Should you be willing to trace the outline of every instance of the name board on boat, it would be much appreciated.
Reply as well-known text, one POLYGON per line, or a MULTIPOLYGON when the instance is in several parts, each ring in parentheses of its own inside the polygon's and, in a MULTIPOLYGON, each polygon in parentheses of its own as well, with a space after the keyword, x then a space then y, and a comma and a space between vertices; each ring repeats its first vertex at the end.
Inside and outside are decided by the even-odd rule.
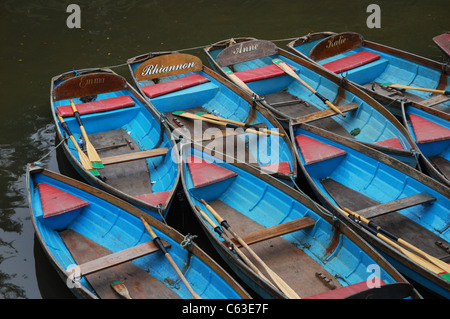
POLYGON ((134 74, 135 78, 139 81, 163 77, 172 75, 181 74, 202 70, 202 62, 199 57, 187 54, 176 53, 174 54, 166 54, 155 57, 145 61, 135 69, 134 74))
POLYGON ((308 56, 315 61, 319 61, 332 56, 351 50, 358 48, 363 46, 364 39, 360 34, 351 32, 347 32, 330 36, 317 43, 311 50, 308 56))
POLYGON ((67 80, 56 86, 53 92, 53 99, 54 101, 67 99, 76 97, 80 97, 116 91, 125 89, 127 86, 126 80, 122 77, 115 74, 98 72, 84 75, 76 76, 67 80))
POLYGON ((263 40, 252 40, 248 41, 236 43, 230 46, 219 53, 215 61, 222 67, 227 66, 260 58, 276 54, 278 54, 278 49, 275 44, 269 41, 263 40))

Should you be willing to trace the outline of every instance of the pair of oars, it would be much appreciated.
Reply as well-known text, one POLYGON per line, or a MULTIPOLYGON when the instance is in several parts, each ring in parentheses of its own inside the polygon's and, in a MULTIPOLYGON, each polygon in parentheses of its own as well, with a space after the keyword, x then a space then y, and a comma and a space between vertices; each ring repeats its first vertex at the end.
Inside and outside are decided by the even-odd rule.
POLYGON ((415 90, 428 92, 433 93, 435 93, 445 95, 450 95, 450 91, 444 90, 432 89, 428 88, 416 87, 404 85, 388 83, 383 83, 380 85, 384 86, 391 87, 389 88, 403 89, 415 90))
POLYGON ((299 77, 295 71, 285 62, 278 58, 276 58, 271 61, 286 73, 291 76, 297 80, 315 95, 323 102, 327 105, 334 111, 344 117, 345 117, 345 114, 341 111, 325 97, 319 93, 299 77))
POLYGON ((104 166, 97 152, 91 143, 85 130, 79 113, 72 99, 70 99, 71 106, 75 117, 76 118, 85 141, 87 156, 81 149, 75 139, 67 124, 61 116, 57 114, 62 126, 68 135, 78 152, 79 157, 81 163, 84 168, 90 172, 95 176, 98 176, 99 174, 97 170, 99 168, 103 168, 104 166))
MULTIPOLYGON (((265 263, 248 245, 240 236, 236 234, 229 224, 203 199, 201 199, 202 204, 207 208, 223 228, 233 236, 250 254, 257 262, 268 274, 272 281, 278 288, 282 292, 290 299, 300 299, 297 293, 281 278, 272 270, 268 267, 265 263)), ((196 205, 195 207, 210 225, 214 228, 217 233, 223 234, 219 229, 217 225, 200 209, 196 205)), ((265 280, 273 285, 270 281, 268 281, 251 261, 246 257, 242 258, 249 266, 251 268, 265 280)), ((234 246, 235 251, 237 252, 239 256, 243 255, 238 248, 234 246)))
POLYGON ((101 168, 105 167, 104 166, 97 152, 91 143, 86 132, 79 113, 72 99, 70 100, 74 116, 76 118, 85 141, 86 149, 88 156, 89 160, 91 161, 92 165, 95 169, 101 168))
POLYGON ((371 221, 347 208, 340 211, 357 223, 362 222, 367 226, 366 229, 385 242, 389 244, 397 249, 406 256, 418 264, 436 274, 450 273, 450 265, 426 253, 403 239, 394 235, 371 221), (410 249, 425 258, 424 259, 411 252, 410 249), (401 244, 409 249, 406 249, 399 245, 401 244))
MULTIPOLYGON (((198 120, 222 126, 233 128, 238 128, 242 126, 236 124, 224 122, 209 118, 183 111, 174 111, 176 112, 172 112, 172 114, 178 116, 188 118, 194 120, 198 120)), ((251 133, 260 135, 267 136, 267 134, 263 132, 261 132, 252 128, 248 128, 244 131, 247 133, 251 133)))
MULTIPOLYGON (((297 80, 309 90, 315 94, 318 98, 334 111, 344 117, 346 115, 340 110, 325 97, 315 90, 298 76, 287 63, 278 58, 276 58, 271 61, 287 74, 291 76, 297 80)), ((243 88, 251 94, 253 91, 238 77, 229 69, 227 67, 224 71, 234 82, 243 88)))
MULTIPOLYGON (((197 115, 214 120, 219 121, 225 122, 237 125, 243 127, 248 128, 257 129, 257 127, 253 125, 242 122, 232 120, 225 118, 219 117, 215 115, 209 113, 203 112, 199 112, 194 115, 197 115)), ((280 133, 276 131, 270 130, 262 127, 262 131, 265 133, 280 136, 285 136, 285 134, 284 133, 280 133)))

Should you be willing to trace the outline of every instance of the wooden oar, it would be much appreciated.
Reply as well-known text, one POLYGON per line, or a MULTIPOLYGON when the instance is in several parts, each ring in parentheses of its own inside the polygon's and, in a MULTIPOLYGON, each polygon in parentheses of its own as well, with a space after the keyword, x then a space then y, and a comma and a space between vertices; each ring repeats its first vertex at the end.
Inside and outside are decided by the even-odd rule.
POLYGON ((392 88, 403 89, 415 90, 428 92, 441 94, 444 95, 450 95, 450 91, 433 89, 427 88, 415 87, 404 85, 388 83, 383 83, 382 85, 392 88))
POLYGON ((141 216, 140 218, 147 230, 149 232, 153 239, 155 243, 163 253, 166 258, 177 273, 191 294, 191 296, 195 299, 202 299, 192 288, 189 283, 168 252, 165 248, 160 239, 153 230, 144 218, 141 216))
POLYGON ((83 124, 82 123, 80 115, 72 99, 70 99, 71 104, 74 116, 75 116, 80 127, 80 129, 84 138, 87 152, 89 159, 91 162, 93 167, 96 168, 102 168, 104 167, 102 162, 97 152, 91 143, 86 132, 83 124))
POLYGON ((252 250, 242 238, 233 231, 228 223, 208 204, 207 204, 205 200, 201 199, 201 201, 205 206, 214 216, 218 220, 220 225, 229 232, 252 256, 258 263, 262 267, 263 267, 277 287, 289 298, 294 299, 301 299, 297 294, 288 284, 266 265, 262 259, 252 250))
POLYGON ((361 221, 369 227, 365 228, 373 233, 376 236, 397 249, 401 252, 406 256, 418 264, 436 274, 441 274, 447 271, 443 268, 449 268, 447 267, 441 268, 436 261, 440 261, 439 260, 423 252, 419 249, 408 243, 400 238, 394 236, 394 240, 400 243, 405 244, 405 243, 409 246, 414 247, 414 250, 421 251, 424 257, 428 259, 430 262, 427 261, 408 250, 402 247, 392 240, 382 234, 379 229, 373 228, 373 224, 369 226, 370 221, 352 211, 347 208, 341 209, 344 214, 356 222, 360 222, 361 221), (429 259, 427 258, 432 257, 429 259))
MULTIPOLYGON (((196 115, 200 116, 214 120, 231 123, 242 127, 249 128, 257 129, 258 128, 253 125, 252 125, 228 119, 219 117, 209 113, 203 112, 199 112, 194 115, 196 115)), ((263 128, 262 127, 262 131, 266 133, 275 135, 280 136, 285 136, 283 135, 285 134, 263 128)))
POLYGON ((250 94, 252 95, 255 94, 244 82, 240 79, 228 68, 227 67, 224 71, 236 84, 245 90, 250 94))
POLYGON ((293 77, 306 87, 306 88, 312 92, 321 100, 327 105, 334 111, 344 117, 346 115, 342 112, 327 99, 315 90, 298 76, 287 64, 280 59, 276 58, 271 61, 275 64, 289 75, 293 77))
MULTIPOLYGON (((233 124, 210 119, 184 111, 176 111, 171 113, 174 115, 179 116, 187 118, 194 120, 198 120, 222 126, 233 128, 240 128, 240 126, 233 124)), ((253 129, 246 129, 245 132, 247 133, 251 133, 266 136, 268 135, 266 134, 253 129)))
POLYGON ((66 132, 69 136, 76 149, 77 149, 80 161, 83 167, 90 172, 95 176, 98 176, 99 174, 97 170, 93 168, 90 161, 86 155, 81 149, 72 134, 67 124, 62 117, 58 114, 57 113, 58 118, 61 123, 62 126, 66 132))
POLYGON ((248 258, 245 254, 228 239, 226 233, 217 225, 214 222, 211 218, 196 205, 195 204, 195 208, 208 223, 212 226, 214 230, 220 237, 224 239, 225 243, 235 251, 248 266, 266 281, 273 286, 273 285, 261 272, 248 258))
POLYGON ((126 286, 125 287, 125 283, 121 281, 115 281, 111 283, 111 287, 120 295, 127 299, 132 299, 126 286))

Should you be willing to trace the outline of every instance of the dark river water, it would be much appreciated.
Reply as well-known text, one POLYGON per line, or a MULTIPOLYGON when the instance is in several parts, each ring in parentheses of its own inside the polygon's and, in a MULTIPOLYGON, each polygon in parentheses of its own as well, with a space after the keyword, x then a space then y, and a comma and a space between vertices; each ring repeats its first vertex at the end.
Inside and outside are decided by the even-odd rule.
MULTIPOLYGON (((201 47, 229 37, 248 36, 269 40, 282 40, 275 43, 282 47, 291 39, 315 31, 354 31, 362 34, 366 39, 392 46, 440 61, 444 58, 431 38, 449 30, 450 1, 374 1, 344 1, 230 0, 226 1, 132 0, 109 1, 105 0, 75 1, 47 0, 0 0, 0 128, 0 299, 74 298, 56 274, 35 239, 28 208, 25 181, 26 163, 40 160, 45 167, 71 175, 71 171, 65 159, 55 151, 55 134, 50 112, 50 77, 72 70, 94 67, 109 67, 132 82, 128 69, 124 64, 128 58, 152 51, 181 50, 200 56, 208 66, 201 47), (380 28, 370 28, 367 23, 368 16, 367 7, 372 3, 380 6, 380 28), (71 2, 80 7, 80 28, 69 28, 67 22, 77 22, 69 17, 73 12, 66 9, 71 2)), ((191 212, 185 206, 181 195, 170 213, 168 220, 184 233, 199 233, 198 225, 190 223, 191 212)), ((209 252, 208 243, 201 243, 202 247, 209 252)))

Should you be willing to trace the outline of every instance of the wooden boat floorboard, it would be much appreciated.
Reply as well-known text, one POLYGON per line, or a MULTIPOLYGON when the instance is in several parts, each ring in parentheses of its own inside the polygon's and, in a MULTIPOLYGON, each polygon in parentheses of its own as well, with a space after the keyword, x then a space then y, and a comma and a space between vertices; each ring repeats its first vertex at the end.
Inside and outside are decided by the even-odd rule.
MULTIPOLYGON (((97 293, 101 299, 123 299, 111 288, 111 283, 115 281, 124 281, 129 292, 133 299, 149 299, 153 298, 160 299, 179 298, 178 295, 161 282, 142 269, 136 266, 131 262, 127 262, 86 276, 86 278, 97 293)), ((71 229, 60 232, 61 237, 68 248, 77 264, 82 264, 113 253, 111 251, 71 229)))
MULTIPOLYGON (((109 185, 122 191, 123 192, 134 196, 151 193, 152 187, 149 171, 145 160, 137 160, 133 161, 108 165, 98 170, 102 179, 109 185)), ((138 152, 142 151, 138 145, 133 139, 123 128, 114 130, 91 134, 89 136, 91 143, 98 151, 100 158, 128 154, 134 152, 138 152)))
MULTIPOLYGON (((384 229, 412 244, 431 255, 442 260, 447 260, 450 256, 435 243, 443 241, 442 238, 410 219, 397 212, 391 212, 391 213, 369 219, 380 226, 384 229)), ((330 195, 338 204, 342 208, 347 208, 356 212, 372 206, 379 205, 380 203, 332 179, 328 178, 320 181, 330 195)), ((450 247, 448 242, 443 244, 450 247)))
MULTIPOLYGON (((312 114, 322 110, 310 104, 287 92, 283 91, 265 95, 264 97, 268 103, 281 113, 285 114, 288 118, 297 118, 301 116, 312 114)), ((312 125, 334 133, 347 138, 353 138, 353 136, 337 122, 332 117, 328 117, 308 122, 312 125)))
MULTIPOLYGON (((293 244, 281 237, 271 239, 250 245, 251 247, 259 257, 297 293, 301 297, 305 297, 310 296, 331 290, 317 277, 316 273, 321 273, 328 279, 332 279, 332 283, 337 288, 342 287, 336 279, 322 267, 305 253, 293 244)), ((247 217, 220 200, 216 200, 209 203, 230 225, 236 233, 240 236, 262 229, 263 226, 247 217)), ((260 268, 263 274, 270 280, 270 276, 267 273, 260 268)), ((243 249, 240 250, 253 260, 251 256, 243 249)))
MULTIPOLYGON (((239 159, 251 164, 257 164, 258 160, 252 155, 247 146, 243 148, 240 146, 244 143, 238 141, 238 134, 226 134, 227 127, 205 122, 201 123, 202 132, 199 129, 195 130, 194 124, 194 120, 173 115, 171 112, 166 112, 165 115, 168 121, 175 123, 176 127, 181 128, 181 134, 185 128, 189 133, 191 137, 200 138, 202 133, 209 129, 211 136, 209 134, 205 134, 202 139, 204 139, 203 145, 217 151, 222 152, 239 159), (221 131, 223 137, 217 136, 217 129, 221 131), (240 153, 244 149, 244 154, 240 153), (234 153, 230 153, 232 149, 234 153)), ((207 112, 207 110, 202 107, 197 107, 184 110, 184 111, 194 114, 200 112, 207 112)), ((260 125, 255 125, 255 127, 263 127, 260 125)), ((241 131, 244 132, 244 127, 241 131)), ((229 130, 234 131, 234 129, 230 129, 229 130)), ((220 157, 218 153, 216 156, 220 157)))

